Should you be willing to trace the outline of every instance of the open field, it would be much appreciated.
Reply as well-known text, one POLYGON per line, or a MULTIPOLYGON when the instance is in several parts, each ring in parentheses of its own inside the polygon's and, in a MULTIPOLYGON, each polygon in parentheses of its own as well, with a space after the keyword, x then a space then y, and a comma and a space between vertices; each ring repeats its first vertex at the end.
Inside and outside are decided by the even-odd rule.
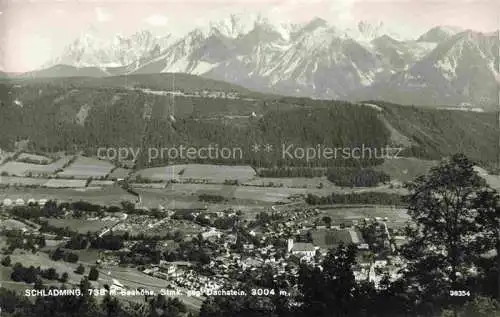
POLYGON ((110 180, 93 180, 89 183, 89 187, 95 187, 110 186, 114 186, 115 184, 115 182, 110 180))
POLYGON ((207 194, 214 195, 220 195, 228 199, 247 200, 253 200, 269 202, 287 201, 290 196, 295 195, 306 195, 310 193, 321 196, 325 196, 334 193, 350 193, 373 192, 382 192, 397 193, 402 194, 407 192, 403 189, 392 189, 387 185, 370 188, 344 188, 333 186, 329 186, 329 188, 297 188, 275 187, 264 187, 242 186, 207 184, 169 184, 166 191, 179 196, 207 194))
POLYGON ((72 159, 68 156, 64 156, 55 162, 47 165, 42 165, 11 161, 6 163, 0 167, 0 173, 6 173, 12 176, 25 176, 31 174, 34 176, 41 175, 46 175, 46 176, 54 174, 58 170, 60 169, 72 159))
POLYGON ((189 221, 181 220, 176 220, 165 218, 161 220, 148 218, 147 216, 142 216, 132 215, 127 218, 127 220, 119 224, 112 229, 116 232, 127 232, 133 235, 144 234, 147 236, 164 236, 178 230, 185 234, 187 236, 195 236, 204 230, 202 226, 189 221))
POLYGON ((122 201, 128 201, 135 202, 136 197, 117 187, 106 187, 108 188, 90 189, 66 189, 44 188, 26 188, 18 189, 14 188, 0 189, 0 202, 7 198, 8 198, 14 201, 19 198, 25 201, 32 199, 38 200, 42 199, 63 201, 67 202, 86 201, 102 205, 115 205, 119 206, 122 201))
POLYGON ((71 251, 79 256, 79 261, 89 263, 96 263, 97 259, 99 259, 99 255, 100 251, 95 249, 88 249, 84 250, 71 250, 71 251))
POLYGON ((7 173, 8 175, 19 176, 24 176, 28 174, 28 171, 38 168, 45 170, 50 173, 52 170, 49 169, 48 166, 42 166, 34 164, 19 162, 18 162, 11 161, 6 163, 2 166, 0 166, 0 173, 7 173))
POLYGON ((182 180, 191 179, 202 179, 211 182, 218 182, 222 183, 226 180, 237 180, 241 182, 247 181, 255 177, 256 174, 254 169, 249 166, 231 166, 221 165, 199 164, 188 164, 184 165, 173 165, 169 166, 145 169, 137 172, 136 174, 141 176, 141 177, 155 181, 168 181, 174 179, 182 180))
MULTIPOLYGON (((54 268, 57 272, 59 274, 66 272, 68 273, 68 284, 75 284, 79 283, 83 276, 78 274, 74 273, 74 271, 78 265, 77 263, 70 263, 62 261, 54 261, 49 258, 48 254, 42 252, 38 252, 34 254, 30 252, 18 250, 15 250, 11 257, 12 264, 19 262, 25 267, 33 266, 36 267, 40 266, 41 270, 42 269, 54 268)), ((56 281, 49 281, 55 284, 61 284, 56 281)), ((32 288, 32 285, 21 283, 31 288, 32 288)), ((9 278, 3 280, 10 280, 10 276, 9 278)))
POLYGON ((153 188, 135 188, 133 189, 141 195, 141 205, 150 208, 159 208, 160 205, 166 208, 177 209, 209 207, 215 205, 224 208, 229 208, 233 205, 250 206, 252 207, 257 206, 268 205, 279 202, 289 202, 290 196, 305 196, 309 193, 321 196, 325 196, 335 193, 348 193, 379 192, 403 194, 408 192, 402 188, 391 188, 387 185, 371 188, 342 188, 334 186, 330 186, 323 188, 305 188, 267 187, 241 186, 216 184, 179 184, 173 183, 163 189, 153 188), (198 196, 202 194, 215 195, 224 197, 227 201, 217 204, 203 202, 198 200, 198 196))
POLYGON ((132 170, 118 167, 120 168, 117 168, 115 169, 108 175, 108 179, 113 180, 119 179, 123 179, 127 178, 132 171, 132 170))
MULTIPOLYGON (((22 177, 4 176, 0 176, 0 185, 21 186, 37 186, 49 188, 82 188, 86 187, 87 180, 63 179, 36 178, 22 177)), ((108 181, 94 180, 90 182, 89 187, 97 187, 112 186, 116 183, 113 181, 108 181)))
MULTIPOLYGON (((12 268, 8 267, 0 266, 0 286, 9 290, 11 290, 17 292, 23 292, 28 289, 32 289, 33 287, 32 285, 24 283, 25 282, 18 282, 12 281, 10 277, 12 272, 12 268)), ((15 263, 14 261, 13 264, 15 263)))
POLYGON ((58 173, 59 176, 68 178, 71 177, 82 179, 106 177, 111 171, 115 167, 109 162, 93 158, 79 156, 72 164, 63 171, 58 173))
POLYGON ((325 177, 319 177, 307 178, 303 177, 291 178, 282 177, 284 178, 262 177, 256 177, 253 179, 243 183, 243 185, 254 186, 268 186, 271 182, 275 186, 283 185, 283 187, 294 188, 310 188, 314 189, 319 187, 335 189, 337 187, 332 183, 325 177))
POLYGON ((388 217, 388 226, 402 227, 410 218, 405 209, 397 208, 390 206, 377 206, 356 206, 348 207, 342 206, 325 209, 321 209, 321 214, 317 217, 329 216, 332 220, 333 225, 336 221, 341 222, 357 220, 361 220, 365 218, 384 217, 388 217))
POLYGON ((9 158, 13 157, 15 154, 15 152, 9 152, 3 151, 0 147, 0 165, 4 163, 4 161, 8 159, 9 158))
MULTIPOLYGON (((37 186, 49 188, 85 188, 87 180, 60 179, 37 178, 21 177, 4 176, 0 176, 0 185, 21 186, 37 186)), ((103 184, 98 186, 104 186, 103 184)))
POLYGON ((200 209, 205 208, 209 211, 214 212, 219 212, 228 209, 240 210, 244 212, 245 218, 252 219, 258 213, 265 211, 269 211, 272 204, 271 202, 257 201, 249 201, 241 202, 232 200, 222 203, 207 203, 196 200, 181 199, 170 199, 161 193, 148 191, 150 192, 142 192, 141 195, 147 198, 143 200, 142 206, 150 208, 158 208, 161 206, 167 209, 175 210, 180 209, 200 209))
POLYGON ((40 155, 34 154, 24 153, 22 153, 18 156, 17 161, 19 161, 28 160, 33 162, 34 163, 41 164, 45 165, 51 162, 53 160, 48 157, 40 155))
MULTIPOLYGON (((265 208, 269 209, 272 204, 273 203, 260 200, 242 200, 229 198, 235 196, 229 192, 233 190, 237 187, 230 186, 226 186, 226 191, 225 196, 229 200, 219 203, 211 203, 200 201, 198 199, 198 195, 203 192, 199 193, 195 191, 190 193, 184 193, 177 191, 171 191, 169 188, 165 189, 143 188, 133 188, 141 195, 141 206, 151 208, 158 208, 161 206, 168 209, 194 209, 207 208, 210 210, 215 212, 231 208, 246 211, 257 209, 265 208)), ((216 194, 220 193, 217 191, 207 191, 216 194)))
POLYGON ((398 180, 402 182, 410 181, 421 175, 425 174, 429 171, 431 167, 435 166, 439 162, 435 161, 425 160, 414 158, 401 158, 397 159, 386 159, 381 165, 374 167, 375 170, 384 172, 390 176, 391 180, 398 180))
MULTIPOLYGON (((114 278, 120 282, 127 288, 132 290, 141 287, 158 293, 170 283, 165 280, 146 275, 136 269, 113 266, 107 266, 98 269, 100 273, 98 282, 91 282, 95 288, 102 288, 105 284, 112 285, 114 278)), ((26 266, 40 267, 44 269, 54 267, 59 274, 66 272, 68 273, 68 281, 65 285, 78 285, 84 276, 73 272, 80 263, 84 264, 85 268, 85 274, 88 274, 91 265, 94 265, 95 261, 88 262, 83 259, 77 263, 70 263, 62 261, 52 261, 47 254, 40 252, 33 254, 29 252, 17 250, 10 256, 13 264, 19 262, 26 266)), ((0 266, 0 279, 1 286, 12 290, 23 291, 26 289, 33 289, 32 285, 21 282, 13 282, 10 278, 11 268, 0 266)), ((203 301, 195 297, 180 296, 180 299, 185 302, 190 309, 199 309, 203 301)), ((119 299, 141 303, 144 303, 144 296, 130 297, 123 297, 119 296, 119 299)), ((50 285, 59 285, 59 282, 48 281, 43 284, 50 285)))
POLYGON ((29 229, 30 227, 26 224, 20 221, 13 219, 8 219, 6 220, 0 220, 0 230, 18 230, 29 229))
POLYGON ((40 178, 16 177, 8 176, 7 176, 0 176, 0 185, 21 186, 44 186, 49 180, 50 179, 40 178))
POLYGON ((199 208, 203 208, 205 204, 192 197, 176 197, 176 195, 170 192, 165 189, 141 188, 134 188, 134 190, 140 194, 141 198, 141 206, 149 208, 160 208, 160 206, 169 209, 180 209, 199 208))
POLYGON ((68 274, 72 273, 77 266, 77 264, 70 263, 62 261, 54 261, 50 259, 48 255, 42 252, 39 252, 35 254, 17 249, 11 256, 12 263, 20 262, 23 266, 27 267, 32 266, 36 267, 40 266, 40 268, 44 269, 52 267, 55 268, 58 273, 68 272, 68 274))
POLYGON ((69 227, 69 228, 78 232, 79 233, 84 234, 90 231, 93 233, 102 231, 105 227, 109 227, 117 223, 117 221, 90 220, 78 219, 56 219, 50 218, 52 219, 48 219, 48 223, 53 226, 61 228, 69 227))
POLYGON ((86 180, 77 180, 69 179, 71 180, 65 179, 49 179, 44 185, 45 187, 52 188, 82 188, 86 186, 86 180))
POLYGON ((489 186, 497 190, 500 190, 500 176, 498 175, 491 175, 485 170, 484 169, 477 166, 475 166, 474 169, 481 177, 483 177, 489 186))
MULTIPOLYGON (((290 195, 307 193, 305 189, 283 188, 271 188, 227 185, 209 184, 171 184, 165 189, 136 189, 141 195, 143 205, 151 201, 156 201, 170 204, 174 203, 178 205, 183 201, 194 206, 202 206, 206 203, 198 201, 198 196, 202 194, 215 195, 221 196, 227 199, 231 204, 236 203, 246 204, 252 201, 259 203, 270 203, 280 201, 286 201, 290 195)), ((330 192, 325 191, 325 195, 330 192)))
POLYGON ((215 195, 221 196, 229 200, 235 199, 236 200, 251 201, 249 200, 268 202, 286 201, 290 195, 305 193, 305 190, 301 189, 285 188, 271 188, 242 186, 222 185, 210 184, 171 184, 166 188, 165 192, 176 197, 196 197, 202 194, 215 195))
POLYGON ((180 175, 185 169, 187 165, 172 165, 170 166, 158 167, 145 169, 135 172, 133 176, 135 177, 139 175, 140 177, 154 181, 169 181, 173 179, 179 179, 180 175))
POLYGON ((135 189, 151 188, 152 189, 164 189, 167 187, 168 183, 163 183, 131 183, 130 186, 135 189))
POLYGON ((500 190, 500 176, 498 175, 487 175, 482 177, 486 178, 485 179, 488 185, 497 190, 497 191, 500 190))
POLYGON ((181 178, 190 179, 206 179, 210 181, 219 182, 217 181, 223 182, 226 180, 234 180, 245 181, 255 177, 256 173, 252 167, 248 166, 235 166, 215 165, 193 164, 188 164, 181 178))

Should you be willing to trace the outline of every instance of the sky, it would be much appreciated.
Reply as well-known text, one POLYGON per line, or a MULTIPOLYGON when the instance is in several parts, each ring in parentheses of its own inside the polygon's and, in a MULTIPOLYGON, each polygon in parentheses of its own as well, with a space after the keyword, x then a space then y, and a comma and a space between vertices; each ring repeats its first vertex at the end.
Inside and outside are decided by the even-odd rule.
POLYGON ((137 31, 145 29, 152 31, 154 35, 180 34, 209 21, 223 18, 231 14, 261 13, 278 21, 297 23, 306 22, 316 17, 320 17, 340 27, 349 26, 361 20, 377 23, 382 22, 397 33, 414 38, 436 25, 457 26, 478 31, 491 32, 499 29, 500 19, 500 0, 305 0, 178 0, 107 0, 103 1, 89 0, 0 0, 0 70, 12 72, 23 72, 36 69, 61 53, 63 49, 81 34, 92 28, 98 29, 103 35, 121 34, 127 36, 137 31))

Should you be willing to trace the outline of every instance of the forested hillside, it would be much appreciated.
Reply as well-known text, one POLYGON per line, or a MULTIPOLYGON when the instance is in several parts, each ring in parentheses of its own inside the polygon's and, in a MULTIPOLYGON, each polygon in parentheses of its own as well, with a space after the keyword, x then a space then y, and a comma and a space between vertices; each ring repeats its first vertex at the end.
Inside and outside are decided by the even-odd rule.
POLYGON ((495 161, 499 152, 498 139, 499 131, 498 127, 497 114, 488 112, 482 113, 474 112, 433 109, 411 106, 402 106, 381 102, 377 102, 384 110, 384 116, 395 129, 412 140, 416 144, 403 152, 405 155, 433 159, 439 158, 441 154, 458 153, 463 152, 476 161, 485 163, 495 161))
MULTIPOLYGON (((139 75, 132 77, 109 77, 100 79, 82 78, 47 80, 36 79, 19 82, 6 81, 0 85, 0 147, 10 149, 16 140, 29 139, 32 150, 44 152, 67 150, 82 150, 93 156, 100 147, 130 147, 146 149, 153 147, 163 148, 182 145, 197 147, 216 144, 220 147, 235 147, 243 149, 244 157, 231 160, 212 160, 216 162, 252 164, 256 166, 324 166, 361 164, 347 160, 316 159, 307 162, 302 159, 291 159, 282 155, 283 146, 312 147, 352 148, 362 146, 379 149, 388 146, 405 146, 404 155, 436 160, 459 151, 486 165, 496 160, 498 131, 493 114, 429 109, 374 102, 379 108, 339 101, 316 100, 301 98, 254 95, 250 98, 200 95, 201 91, 235 92, 232 85, 186 75, 176 76, 176 85, 185 95, 164 95, 131 88, 140 84, 142 88, 167 90, 168 75, 139 75), (271 145, 272 151, 251 151, 253 144, 271 145), (408 144, 400 143, 392 137, 395 132, 409 140, 408 144), (104 84, 100 80, 107 80, 109 85, 104 84)), ((139 161, 140 165, 157 165, 167 163, 163 160, 149 162, 143 156, 139 161)), ((361 161, 362 165, 379 164, 380 160, 361 161)))

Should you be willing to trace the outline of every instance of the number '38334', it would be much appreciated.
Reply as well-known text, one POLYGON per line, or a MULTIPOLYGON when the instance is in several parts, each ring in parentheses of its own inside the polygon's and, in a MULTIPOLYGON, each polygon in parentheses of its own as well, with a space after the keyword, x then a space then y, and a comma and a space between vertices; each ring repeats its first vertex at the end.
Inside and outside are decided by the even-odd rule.
POLYGON ((450 296, 470 296, 470 291, 464 290, 450 290, 450 296))

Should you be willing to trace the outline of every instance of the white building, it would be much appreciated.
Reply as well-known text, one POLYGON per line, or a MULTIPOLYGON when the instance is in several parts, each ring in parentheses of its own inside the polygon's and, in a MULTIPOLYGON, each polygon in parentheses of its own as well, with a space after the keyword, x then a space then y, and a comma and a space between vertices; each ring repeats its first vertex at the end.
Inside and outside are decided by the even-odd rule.
POLYGON ((162 269, 168 274, 171 275, 175 273, 176 273, 177 269, 176 265, 173 264, 169 262, 162 260, 161 259, 159 264, 162 269))
POLYGON ((317 248, 311 243, 294 243, 293 239, 288 239, 288 252, 294 255, 300 256, 303 257, 314 257, 317 248))
POLYGON ((207 239, 213 237, 215 237, 220 238, 221 234, 221 233, 214 228, 210 228, 210 230, 202 233, 201 235, 203 239, 207 239))

